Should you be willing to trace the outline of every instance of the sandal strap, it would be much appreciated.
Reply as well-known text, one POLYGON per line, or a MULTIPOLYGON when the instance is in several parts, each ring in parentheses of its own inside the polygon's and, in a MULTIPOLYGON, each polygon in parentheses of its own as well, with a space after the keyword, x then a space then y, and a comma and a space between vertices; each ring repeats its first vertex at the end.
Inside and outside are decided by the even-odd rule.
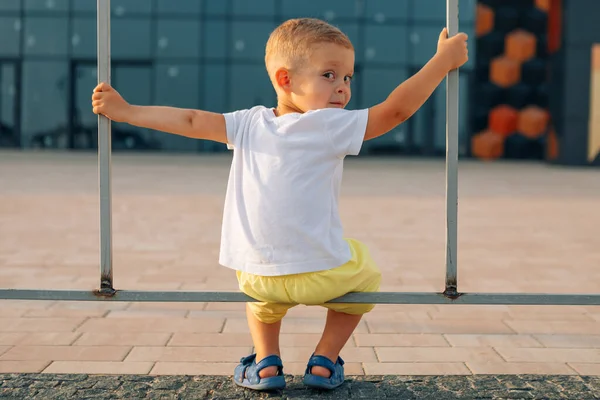
POLYGON ((241 358, 239 362, 243 365, 251 365, 252 363, 256 358, 256 354, 252 354, 241 358))
POLYGON ((252 354, 241 358, 240 363, 241 363, 236 370, 237 374, 238 374, 237 379, 241 382, 245 379, 252 384, 258 384, 261 380, 259 373, 262 369, 272 366, 276 366, 278 370, 277 376, 283 375, 283 365, 280 357, 276 355, 271 355, 264 358, 257 364, 255 363, 256 359, 256 354, 252 354))
POLYGON ((283 367, 282 361, 280 357, 276 355, 269 355, 261 360, 260 362, 256 364, 256 371, 257 373, 261 371, 263 369, 268 367, 275 366, 278 368, 278 375, 283 367))
MULTIPOLYGON (((336 365, 331 360, 324 356, 320 355, 315 355, 313 354, 310 358, 307 367, 307 373, 311 373, 312 367, 319 366, 328 369, 331 373, 332 377, 336 371, 336 365)), ((341 357, 338 356, 337 360, 337 364, 344 365, 344 362, 341 357)))
POLYGON ((234 380, 239 383, 243 383, 244 379, 248 379, 247 373, 256 355, 251 355, 246 357, 242 357, 240 360, 240 364, 235 368, 234 373, 234 380))

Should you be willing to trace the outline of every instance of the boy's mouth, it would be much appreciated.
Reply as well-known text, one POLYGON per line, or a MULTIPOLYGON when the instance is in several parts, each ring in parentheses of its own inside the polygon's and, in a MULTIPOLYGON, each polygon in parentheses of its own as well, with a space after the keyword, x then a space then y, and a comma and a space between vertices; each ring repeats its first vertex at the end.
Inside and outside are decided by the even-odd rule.
POLYGON ((343 107, 344 104, 341 102, 330 102, 330 104, 335 106, 342 107, 343 107))

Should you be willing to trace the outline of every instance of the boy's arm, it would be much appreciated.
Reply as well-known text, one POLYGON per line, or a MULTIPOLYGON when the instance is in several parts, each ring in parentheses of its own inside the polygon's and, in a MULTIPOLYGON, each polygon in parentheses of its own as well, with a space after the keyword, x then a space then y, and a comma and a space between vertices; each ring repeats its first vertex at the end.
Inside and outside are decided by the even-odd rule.
POLYGON ((205 111, 162 106, 131 106, 131 111, 125 122, 132 125, 197 139, 203 139, 223 143, 227 143, 227 139, 225 119, 222 114, 205 111))
POLYGON ((448 40, 445 27, 441 34, 437 52, 431 60, 418 72, 400 85, 381 103, 374 106, 369 109, 368 121, 364 140, 369 140, 383 135, 411 117, 427 100, 446 76, 449 71, 458 68, 468 60, 466 44, 467 35, 461 33, 448 40))
POLYGON ((223 143, 227 143, 227 139, 225 119, 222 114, 198 110, 161 106, 137 106, 127 103, 116 90, 106 83, 100 83, 94 90, 92 98, 93 112, 97 114, 101 114, 116 122, 123 122, 132 125, 198 139, 205 139, 223 143))

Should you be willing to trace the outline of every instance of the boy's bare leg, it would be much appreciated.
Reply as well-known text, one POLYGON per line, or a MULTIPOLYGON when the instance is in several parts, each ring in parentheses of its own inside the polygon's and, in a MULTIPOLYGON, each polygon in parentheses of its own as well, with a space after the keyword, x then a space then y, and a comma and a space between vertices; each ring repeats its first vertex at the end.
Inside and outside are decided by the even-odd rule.
MULTIPOLYGON (((322 337, 315 350, 314 354, 324 356, 331 360, 335 364, 340 352, 345 345, 357 326, 363 315, 355 315, 338 312, 329 309, 327 314, 326 325, 322 337)), ((331 372, 326 368, 315 366, 310 373, 327 378, 331 376, 331 372)))
MULTIPOLYGON (((271 324, 263 323, 254 316, 247 304, 246 310, 247 318, 250 331, 253 340, 256 356, 256 362, 258 363, 264 358, 270 355, 276 355, 280 356, 279 337, 281 325, 281 321, 271 324)), ((259 372, 259 376, 262 378, 272 377, 277 375, 277 366, 271 366, 263 369, 259 372)))

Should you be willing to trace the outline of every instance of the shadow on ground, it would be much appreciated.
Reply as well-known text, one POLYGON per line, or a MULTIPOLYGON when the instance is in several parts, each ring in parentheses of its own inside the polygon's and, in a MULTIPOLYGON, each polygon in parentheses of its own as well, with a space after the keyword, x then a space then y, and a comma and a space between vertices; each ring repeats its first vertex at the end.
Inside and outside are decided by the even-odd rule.
POLYGON ((281 392, 261 393, 240 389, 233 384, 229 376, 202 376, 86 375, 24 374, 0 374, 0 399, 78 399, 251 399, 351 399, 433 399, 437 400, 462 399, 600 399, 600 377, 560 376, 433 376, 421 377, 385 376, 348 377, 344 385, 333 392, 321 392, 308 389, 302 386, 301 377, 288 375, 288 387, 281 392))

